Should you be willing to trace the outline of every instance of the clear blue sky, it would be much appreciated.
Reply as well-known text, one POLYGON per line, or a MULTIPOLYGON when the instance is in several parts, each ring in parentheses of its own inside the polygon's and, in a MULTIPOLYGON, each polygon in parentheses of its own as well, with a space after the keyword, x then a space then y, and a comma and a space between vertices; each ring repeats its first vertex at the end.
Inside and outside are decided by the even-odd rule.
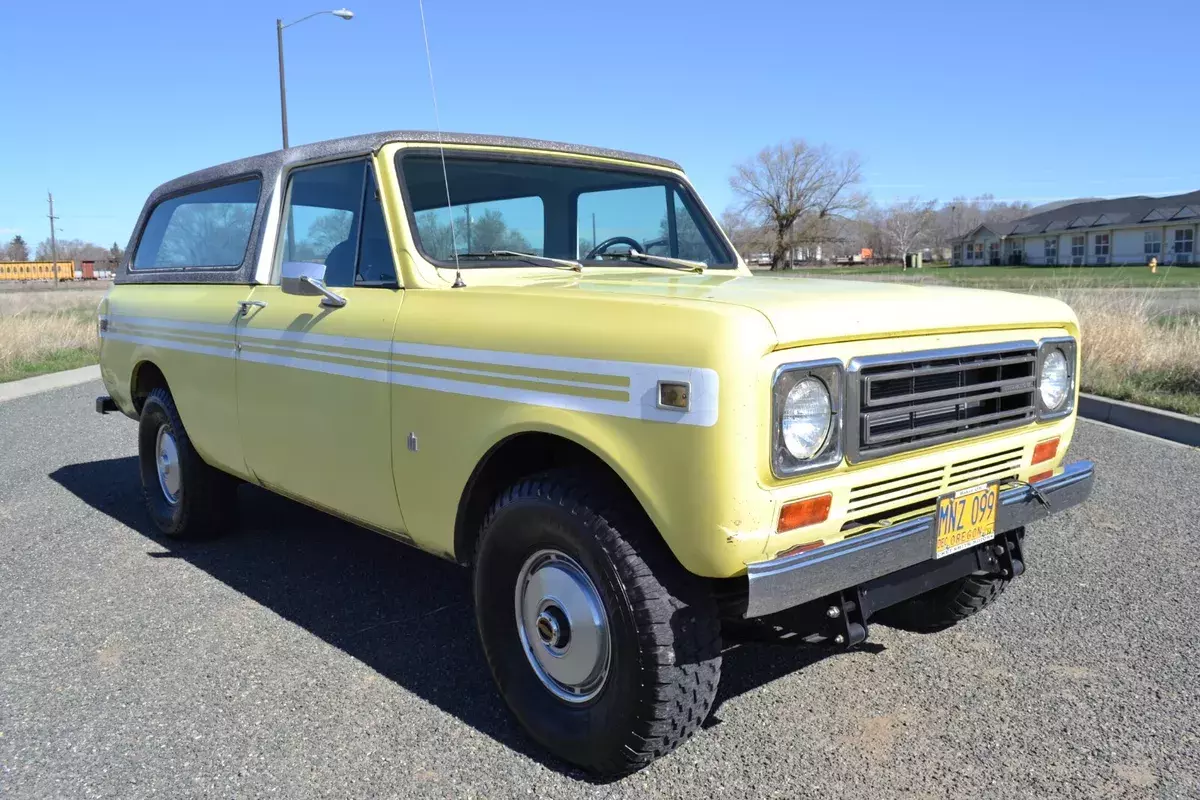
MULTIPOLYGON (((709 205, 718 213, 732 201, 727 181, 731 166, 769 144, 797 136, 859 153, 865 160, 866 187, 881 201, 914 195, 940 199, 985 193, 1037 202, 1064 197, 1181 192, 1200 188, 1200 158, 1192 144, 1200 125, 1196 57, 1200 2, 1170 2, 813 2, 809 0, 534 2, 426 0, 443 128, 590 143, 672 157, 684 165, 709 205)), ((274 18, 290 20, 320 8, 322 0, 208 0, 204 2, 41 0, 0 7, 0 80, 6 108, 0 131, 0 238, 20 232, 32 245, 48 236, 44 193, 54 190, 62 237, 125 243, 146 194, 158 183, 194 169, 277 148, 280 142, 274 18)), ((285 31, 292 143, 393 128, 434 127, 416 0, 346 0, 356 19, 317 18, 285 31)))

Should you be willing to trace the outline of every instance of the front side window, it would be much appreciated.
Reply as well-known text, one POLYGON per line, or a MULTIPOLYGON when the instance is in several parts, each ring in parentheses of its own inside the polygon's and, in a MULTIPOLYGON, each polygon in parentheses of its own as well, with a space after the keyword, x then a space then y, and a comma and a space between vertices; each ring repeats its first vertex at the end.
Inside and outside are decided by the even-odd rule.
POLYGON ((1045 262, 1048 264, 1054 264, 1057 260, 1058 240, 1056 236, 1052 238, 1046 238, 1044 242, 1044 246, 1045 262))
POLYGON ((449 205, 441 158, 436 154, 400 153, 397 158, 417 247, 428 260, 443 266, 453 266, 456 258, 461 266, 528 266, 502 250, 554 258, 631 265, 630 251, 700 261, 711 267, 733 268, 737 264, 714 225, 685 186, 672 176, 651 170, 622 169, 580 165, 564 160, 520 160, 509 157, 446 156, 445 173, 449 183, 449 205))
POLYGON ((262 182, 256 177, 180 195, 161 202, 152 210, 141 234, 131 264, 133 269, 229 269, 239 267, 245 259, 262 182))
POLYGON ((329 287, 348 287, 356 285, 396 284, 396 275, 372 169, 366 160, 354 160, 298 169, 290 177, 280 248, 282 261, 305 261, 323 264, 326 268, 325 281, 329 287))
POLYGON ((1144 252, 1147 257, 1161 255, 1162 244, 1160 231, 1147 231, 1144 235, 1144 252))
POLYGON ((1094 240, 1094 252, 1097 263, 1102 264, 1107 263, 1110 250, 1110 234, 1096 234, 1094 240))

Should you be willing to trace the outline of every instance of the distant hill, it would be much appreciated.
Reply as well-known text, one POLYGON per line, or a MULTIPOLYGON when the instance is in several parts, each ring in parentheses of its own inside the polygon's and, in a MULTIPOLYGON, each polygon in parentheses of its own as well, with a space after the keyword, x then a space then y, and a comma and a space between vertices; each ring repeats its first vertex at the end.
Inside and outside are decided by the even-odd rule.
POLYGON ((1081 198, 1068 199, 1050 202, 1031 208, 1028 213, 1029 216, 1036 214, 1052 211, 1071 205, 1078 203, 1097 201, 1106 198, 1094 197, 1083 197, 1081 198))

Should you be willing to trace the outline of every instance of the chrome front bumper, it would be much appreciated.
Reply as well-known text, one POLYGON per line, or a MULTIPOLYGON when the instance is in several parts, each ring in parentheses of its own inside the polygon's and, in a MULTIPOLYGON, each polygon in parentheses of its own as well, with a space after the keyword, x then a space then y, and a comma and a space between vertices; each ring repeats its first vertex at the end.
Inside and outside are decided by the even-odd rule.
MULTIPOLYGON (((925 561, 933 561, 935 542, 935 514, 930 514, 794 555, 748 565, 748 596, 745 617, 758 617, 787 609, 870 581, 925 561)), ((1093 485, 1094 465, 1091 461, 1078 461, 1066 466, 1062 473, 1037 483, 1036 488, 1049 502, 1049 507, 1042 504, 1027 484, 1001 490, 996 525, 997 534, 1024 526, 1081 503, 1089 496, 1093 485)))

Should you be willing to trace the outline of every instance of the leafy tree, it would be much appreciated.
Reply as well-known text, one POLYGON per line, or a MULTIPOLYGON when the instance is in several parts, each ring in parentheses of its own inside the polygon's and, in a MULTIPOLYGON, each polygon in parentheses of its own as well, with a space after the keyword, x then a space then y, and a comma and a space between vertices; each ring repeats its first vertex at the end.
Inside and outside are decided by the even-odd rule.
POLYGON ((538 254, 540 249, 534 247, 519 231, 509 228, 501 212, 494 209, 485 210, 482 215, 471 217, 469 222, 465 209, 454 217, 453 230, 447 209, 430 209, 416 214, 418 236, 424 251, 437 260, 452 261, 455 253, 486 253, 493 250, 508 250, 538 254))
POLYGON ((108 258, 114 262, 119 263, 123 260, 124 252, 118 243, 115 240, 108 253, 108 258))
POLYGON ((469 237, 469 252, 486 253, 495 250, 507 250, 531 253, 531 243, 518 231, 509 229, 503 218, 502 213, 493 209, 488 209, 480 217, 470 219, 469 224, 465 214, 460 223, 464 236, 469 237))
POLYGON ((8 261, 29 261, 29 248, 23 237, 17 234, 10 241, 4 250, 2 255, 2 259, 8 261))

